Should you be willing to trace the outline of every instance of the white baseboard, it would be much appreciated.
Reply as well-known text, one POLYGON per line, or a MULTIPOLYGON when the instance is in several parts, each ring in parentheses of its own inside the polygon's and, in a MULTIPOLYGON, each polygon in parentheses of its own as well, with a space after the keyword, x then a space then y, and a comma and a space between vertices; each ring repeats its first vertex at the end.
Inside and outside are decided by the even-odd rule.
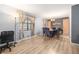
POLYGON ((34 35, 34 36, 27 37, 16 41, 17 43, 22 41, 25 40, 31 39, 32 37, 36 37, 38 35, 34 35))
POLYGON ((73 45, 79 47, 79 44, 75 43, 70 43, 73 45))

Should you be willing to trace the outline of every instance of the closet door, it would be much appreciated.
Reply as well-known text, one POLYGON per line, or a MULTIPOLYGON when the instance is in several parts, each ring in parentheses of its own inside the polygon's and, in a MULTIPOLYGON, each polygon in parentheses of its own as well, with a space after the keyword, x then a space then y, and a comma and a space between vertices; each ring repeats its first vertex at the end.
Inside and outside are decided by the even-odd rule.
POLYGON ((65 35, 69 35, 69 19, 63 19, 63 34, 65 35))
POLYGON ((48 20, 48 25, 49 31, 52 27, 52 23, 51 20, 48 20))

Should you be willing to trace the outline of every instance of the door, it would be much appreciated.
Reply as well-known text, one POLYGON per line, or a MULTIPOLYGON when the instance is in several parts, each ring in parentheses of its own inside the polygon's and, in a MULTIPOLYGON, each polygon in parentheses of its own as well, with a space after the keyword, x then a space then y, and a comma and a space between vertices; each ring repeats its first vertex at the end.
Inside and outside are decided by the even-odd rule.
POLYGON ((69 19, 63 19, 63 34, 65 35, 69 35, 69 19))

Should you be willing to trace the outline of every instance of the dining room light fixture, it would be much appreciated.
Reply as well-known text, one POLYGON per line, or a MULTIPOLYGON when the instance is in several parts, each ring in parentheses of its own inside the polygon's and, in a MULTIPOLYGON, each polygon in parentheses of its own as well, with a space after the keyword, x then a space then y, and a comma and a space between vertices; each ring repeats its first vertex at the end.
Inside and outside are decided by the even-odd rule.
POLYGON ((53 18, 51 18, 51 21, 55 21, 55 19, 53 18))

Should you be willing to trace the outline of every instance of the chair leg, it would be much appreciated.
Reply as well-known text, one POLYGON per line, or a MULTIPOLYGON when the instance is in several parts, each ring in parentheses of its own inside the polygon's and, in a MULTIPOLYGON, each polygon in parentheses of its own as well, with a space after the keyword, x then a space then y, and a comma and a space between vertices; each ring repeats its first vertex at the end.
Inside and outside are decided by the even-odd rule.
POLYGON ((11 53, 11 51, 10 44, 8 43, 7 42, 7 47, 11 53))
POLYGON ((8 49, 9 47, 9 52, 11 52, 11 48, 9 46, 8 49))
POLYGON ((14 43, 14 47, 17 47, 15 45, 14 43))
POLYGON ((2 48, 0 48, 0 55, 2 52, 2 48))
POLYGON ((13 46, 16 47, 15 44, 17 44, 17 42, 14 42, 13 46))

